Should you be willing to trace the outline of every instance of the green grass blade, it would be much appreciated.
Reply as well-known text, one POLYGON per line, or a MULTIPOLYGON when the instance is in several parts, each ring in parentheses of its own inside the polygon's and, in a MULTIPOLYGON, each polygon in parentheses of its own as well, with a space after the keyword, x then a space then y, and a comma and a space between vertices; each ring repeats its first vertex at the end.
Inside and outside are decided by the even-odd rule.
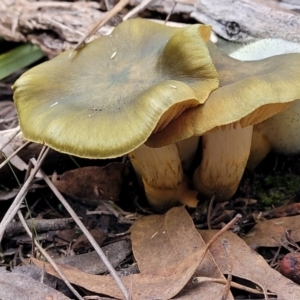
POLYGON ((45 54, 35 45, 25 44, 20 46, 19 46, 12 50, 8 52, 4 53, 0 55, 0 80, 12 74, 22 68, 26 67, 42 58, 45 54))

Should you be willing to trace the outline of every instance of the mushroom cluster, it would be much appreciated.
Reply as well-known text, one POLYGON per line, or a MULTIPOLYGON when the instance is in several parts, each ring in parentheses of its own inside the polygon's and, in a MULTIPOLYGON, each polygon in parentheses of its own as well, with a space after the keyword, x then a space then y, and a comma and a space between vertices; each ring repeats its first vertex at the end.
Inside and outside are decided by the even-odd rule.
POLYGON ((221 87, 211 93, 204 105, 189 109, 184 112, 175 120, 170 123, 167 127, 151 136, 147 143, 151 146, 160 146, 166 144, 173 143, 188 137, 192 134, 202 136, 202 160, 194 175, 193 179, 196 189, 206 196, 216 195, 218 200, 227 200, 235 193, 249 157, 253 130, 252 126, 261 122, 282 111, 295 100, 300 99, 300 54, 286 54, 255 61, 239 61, 228 56, 210 42, 208 47, 215 66, 218 72, 221 87))
POLYGON ((88 158, 110 158, 128 154, 150 204, 159 209, 166 209, 180 203, 193 207, 197 205, 197 193, 207 196, 216 195, 219 200, 229 199, 235 192, 245 168, 250 153, 253 125, 261 122, 282 111, 293 101, 300 98, 300 54, 288 54, 251 62, 243 62, 231 58, 209 42, 210 26, 193 25, 182 28, 172 28, 141 19, 122 22, 110 36, 101 37, 86 45, 70 56, 70 51, 66 51, 50 61, 37 66, 23 74, 14 85, 14 97, 22 130, 24 137, 35 142, 42 143, 62 152, 88 158), (184 173, 197 151, 199 136, 202 136, 201 147, 202 159, 193 176, 192 183, 184 173))

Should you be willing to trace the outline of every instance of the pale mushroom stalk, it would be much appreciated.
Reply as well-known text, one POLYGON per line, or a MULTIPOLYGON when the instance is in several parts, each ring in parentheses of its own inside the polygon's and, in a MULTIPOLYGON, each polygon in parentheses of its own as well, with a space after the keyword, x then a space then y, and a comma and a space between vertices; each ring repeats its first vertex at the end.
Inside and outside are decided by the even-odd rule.
POLYGON ((144 145, 129 153, 129 157, 137 175, 143 185, 147 199, 152 206, 160 210, 165 210, 173 206, 181 204, 196 208, 198 202, 197 197, 198 192, 193 190, 189 189, 189 185, 188 180, 184 174, 182 167, 177 145, 175 144, 170 145, 158 148, 151 148, 144 145))
POLYGON ((208 134, 205 134, 202 138, 202 162, 194 172, 193 181, 195 188, 208 197, 215 194, 217 200, 226 200, 232 197, 236 191, 245 169, 250 152, 252 131, 253 126, 248 126, 242 129, 239 124, 235 127, 231 124, 215 130, 208 134))
POLYGON ((188 171, 190 168, 198 148, 199 140, 199 136, 193 136, 191 137, 183 140, 176 143, 183 170, 188 171))

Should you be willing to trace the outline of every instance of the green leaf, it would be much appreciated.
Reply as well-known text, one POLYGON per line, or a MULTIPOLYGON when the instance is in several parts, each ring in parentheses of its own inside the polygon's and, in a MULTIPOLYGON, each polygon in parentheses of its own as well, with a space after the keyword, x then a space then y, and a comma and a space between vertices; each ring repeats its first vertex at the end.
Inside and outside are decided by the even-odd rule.
POLYGON ((8 76, 22 68, 26 67, 42 58, 44 54, 38 46, 27 44, 19 46, 12 50, 1 55, 0 56, 0 80, 8 76))

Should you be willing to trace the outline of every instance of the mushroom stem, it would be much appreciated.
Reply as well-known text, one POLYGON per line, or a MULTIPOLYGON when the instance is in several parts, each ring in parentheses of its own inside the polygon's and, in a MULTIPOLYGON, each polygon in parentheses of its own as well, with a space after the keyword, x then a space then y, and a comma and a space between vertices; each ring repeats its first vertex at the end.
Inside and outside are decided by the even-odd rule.
POLYGON ((197 151, 199 141, 200 137, 198 136, 193 136, 191 137, 183 140, 176 143, 177 147, 178 147, 178 151, 182 166, 183 170, 189 170, 191 166, 193 160, 197 151))
POLYGON ((176 144, 172 144, 167 146, 158 148, 151 148, 143 145, 130 153, 129 157, 134 168, 138 176, 142 181, 148 201, 154 207, 161 210, 165 210, 175 205, 181 204, 196 208, 197 202, 197 191, 190 190, 188 186, 188 181, 183 172, 181 162, 176 144))
POLYGON ((195 171, 193 178, 194 185, 197 190, 204 195, 210 197, 215 195, 218 200, 226 200, 233 196, 237 189, 245 168, 249 156, 251 144, 253 126, 249 126, 242 128, 239 124, 236 126, 229 124, 204 135, 202 138, 203 155, 201 163, 195 171))
POLYGON ((259 130, 257 126, 254 126, 253 129, 252 139, 251 146, 250 155, 247 164, 247 168, 251 170, 254 170, 259 164, 267 155, 271 150, 272 148, 271 142, 266 134, 260 130, 259 130))

